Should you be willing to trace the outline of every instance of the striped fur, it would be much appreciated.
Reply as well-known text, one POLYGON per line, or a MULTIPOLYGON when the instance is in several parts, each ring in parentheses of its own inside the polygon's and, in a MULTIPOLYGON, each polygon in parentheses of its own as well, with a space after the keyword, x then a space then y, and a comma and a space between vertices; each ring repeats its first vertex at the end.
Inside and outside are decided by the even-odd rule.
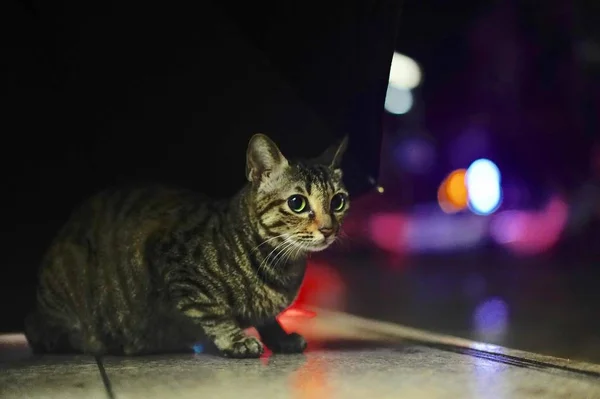
POLYGON ((117 354, 132 355, 187 350, 198 341, 212 342, 223 355, 233 357, 257 357, 263 352, 263 344, 277 352, 302 352, 307 344, 299 334, 286 334, 274 318, 295 299, 303 278, 307 253, 324 249, 334 241, 348 207, 347 200, 344 209, 332 210, 332 199, 347 198, 339 168, 346 141, 326 152, 320 160, 305 163, 288 161, 269 138, 259 134, 251 139, 248 147, 246 172, 249 182, 229 201, 217 202, 188 191, 157 186, 140 186, 107 190, 93 197, 76 210, 54 240, 42 264, 37 299, 37 309, 26 321, 26 335, 36 353, 82 352, 92 354, 117 354), (301 212, 294 212, 288 199, 298 194, 307 199, 308 208, 301 212), (262 342, 245 335, 241 329, 254 325, 260 333, 262 342))

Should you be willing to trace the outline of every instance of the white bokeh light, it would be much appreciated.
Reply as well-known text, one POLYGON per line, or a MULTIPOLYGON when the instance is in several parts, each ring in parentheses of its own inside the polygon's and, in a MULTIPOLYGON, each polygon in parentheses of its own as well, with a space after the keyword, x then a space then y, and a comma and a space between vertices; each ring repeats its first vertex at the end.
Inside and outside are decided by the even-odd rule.
POLYGON ((389 85, 386 94, 384 107, 387 112, 398 115, 407 113, 412 107, 413 103, 413 96, 409 89, 400 89, 389 85))
POLYGON ((501 176, 498 167, 491 161, 487 159, 478 159, 471 164, 467 170, 466 177, 466 183, 468 191, 469 207, 474 213, 481 215, 489 215, 496 211, 500 205, 502 196, 501 183, 501 176))
POLYGON ((419 66, 412 58, 396 52, 393 55, 390 71, 389 80, 389 85, 398 89, 410 90, 418 86, 421 81, 421 71, 419 66))

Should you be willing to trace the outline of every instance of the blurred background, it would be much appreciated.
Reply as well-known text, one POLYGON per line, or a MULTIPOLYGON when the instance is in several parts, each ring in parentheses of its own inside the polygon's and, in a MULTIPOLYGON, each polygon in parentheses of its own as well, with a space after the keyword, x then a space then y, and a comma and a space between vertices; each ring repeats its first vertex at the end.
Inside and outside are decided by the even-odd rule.
POLYGON ((351 219, 344 225, 347 236, 326 263, 314 265, 315 273, 338 270, 337 291, 345 286, 345 299, 335 304, 350 312, 485 342, 579 360, 600 361, 600 292, 598 288, 600 261, 598 219, 600 212, 598 177, 600 162, 598 149, 598 54, 597 30, 588 19, 594 12, 592 3, 560 1, 540 3, 521 1, 445 3, 406 1, 403 10, 385 98, 379 181, 374 191, 353 201, 351 219))
POLYGON ((352 191, 352 210, 336 247, 311 259, 307 278, 295 308, 321 307, 544 354, 600 362, 600 140, 600 30, 595 20, 600 4, 584 0, 513 1, 428 0, 277 3, 272 2, 159 5, 153 3, 13 0, 3 2, 3 64, 7 73, 2 122, 3 218, 0 286, 1 332, 21 331, 24 312, 33 302, 37 265, 52 236, 82 199, 109 185, 132 180, 160 180, 219 196, 229 196, 243 184, 246 140, 255 132, 268 133, 288 156, 315 156, 344 133, 350 135, 350 149, 345 164, 347 182, 352 191))

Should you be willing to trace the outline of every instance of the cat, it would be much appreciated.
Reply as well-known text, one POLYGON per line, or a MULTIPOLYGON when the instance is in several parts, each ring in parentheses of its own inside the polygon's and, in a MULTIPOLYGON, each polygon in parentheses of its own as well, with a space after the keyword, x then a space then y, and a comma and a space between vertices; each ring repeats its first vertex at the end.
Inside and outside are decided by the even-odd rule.
POLYGON ((336 240, 343 220, 349 209, 349 195, 342 181, 341 159, 347 147, 347 137, 323 153, 319 158, 307 161, 291 161, 285 158, 275 143, 264 134, 255 134, 249 141, 246 156, 246 185, 228 201, 215 201, 189 191, 154 185, 109 189, 93 196, 72 214, 51 245, 42 263, 37 291, 36 310, 26 318, 26 335, 34 353, 81 353, 99 356, 107 354, 128 356, 189 350, 196 342, 207 342, 223 356, 234 358, 254 358, 262 355, 265 346, 275 353, 302 353, 308 344, 298 333, 287 334, 275 318, 295 300, 304 276, 308 253, 325 250, 336 240), (243 328, 256 327, 261 340, 244 333, 243 328))

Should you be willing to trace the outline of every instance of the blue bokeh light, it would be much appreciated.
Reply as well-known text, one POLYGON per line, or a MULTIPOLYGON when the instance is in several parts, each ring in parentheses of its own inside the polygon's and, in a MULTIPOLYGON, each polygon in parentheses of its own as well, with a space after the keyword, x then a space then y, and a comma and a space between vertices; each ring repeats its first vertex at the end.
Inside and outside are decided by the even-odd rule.
POLYGON ((201 344, 195 344, 193 347, 193 349, 196 354, 200 354, 204 352, 204 346, 201 344))
POLYGON ((498 167, 490 160, 482 158, 475 161, 468 168, 466 174, 466 183, 468 191, 469 208, 476 214, 483 215, 490 215, 498 209, 502 200, 501 175, 498 167))

